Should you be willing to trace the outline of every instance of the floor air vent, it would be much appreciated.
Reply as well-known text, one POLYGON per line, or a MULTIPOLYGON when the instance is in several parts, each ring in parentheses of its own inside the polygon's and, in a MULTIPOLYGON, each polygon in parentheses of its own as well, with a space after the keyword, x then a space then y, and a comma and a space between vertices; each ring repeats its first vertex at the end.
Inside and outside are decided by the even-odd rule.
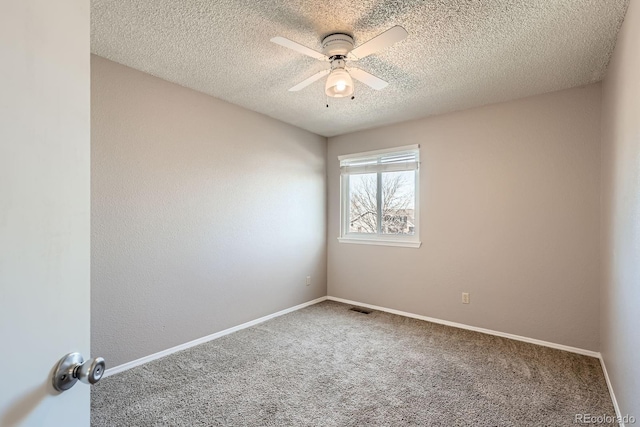
POLYGON ((370 314, 372 310, 364 309, 366 308, 357 307, 353 307, 349 309, 349 310, 357 312, 364 314, 370 314))

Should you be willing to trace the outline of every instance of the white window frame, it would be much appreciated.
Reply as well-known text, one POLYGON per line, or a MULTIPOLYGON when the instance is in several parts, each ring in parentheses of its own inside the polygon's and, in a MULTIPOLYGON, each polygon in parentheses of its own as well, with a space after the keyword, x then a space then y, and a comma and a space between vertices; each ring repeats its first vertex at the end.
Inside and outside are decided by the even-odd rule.
MULTIPOLYGON (((349 232, 350 208, 349 179, 350 174, 341 172, 340 181, 340 235, 338 238, 339 242, 344 243, 377 245, 403 247, 418 248, 421 246, 420 236, 419 213, 420 206, 419 199, 419 195, 420 145, 414 145, 404 146, 359 153, 344 155, 338 157, 339 162, 346 160, 351 160, 369 158, 396 153, 404 153, 412 151, 416 152, 416 158, 418 166, 415 170, 415 178, 414 235, 387 235, 379 233, 375 234, 369 233, 359 233, 349 232)), ((378 202, 378 206, 380 206, 381 191, 379 187, 377 192, 378 202)), ((378 222, 381 222, 380 213, 378 211, 378 222)), ((381 180, 379 175, 378 182, 380 185, 381 180)), ((381 175, 384 172, 376 172, 381 175)))

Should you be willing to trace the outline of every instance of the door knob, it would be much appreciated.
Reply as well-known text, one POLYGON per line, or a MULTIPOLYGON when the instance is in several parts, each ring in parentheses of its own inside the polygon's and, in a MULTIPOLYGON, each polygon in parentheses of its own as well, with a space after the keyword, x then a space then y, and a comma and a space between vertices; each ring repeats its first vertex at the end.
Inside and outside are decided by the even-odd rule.
POLYGON ((71 388, 79 380, 87 384, 96 384, 102 377, 105 370, 105 360, 101 357, 93 358, 85 361, 80 353, 69 353, 59 361, 54 371, 53 378, 53 387, 57 390, 62 392, 71 388))

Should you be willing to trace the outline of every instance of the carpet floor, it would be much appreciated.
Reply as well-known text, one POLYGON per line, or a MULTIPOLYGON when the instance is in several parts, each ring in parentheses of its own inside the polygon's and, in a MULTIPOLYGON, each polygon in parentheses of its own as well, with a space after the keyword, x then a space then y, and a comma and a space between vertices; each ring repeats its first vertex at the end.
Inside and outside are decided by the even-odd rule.
POLYGON ((350 311, 348 305, 325 301, 104 379, 92 387, 91 425, 95 427, 138 426, 520 426, 575 426, 575 414, 616 416, 598 359, 376 311, 366 314, 350 311))

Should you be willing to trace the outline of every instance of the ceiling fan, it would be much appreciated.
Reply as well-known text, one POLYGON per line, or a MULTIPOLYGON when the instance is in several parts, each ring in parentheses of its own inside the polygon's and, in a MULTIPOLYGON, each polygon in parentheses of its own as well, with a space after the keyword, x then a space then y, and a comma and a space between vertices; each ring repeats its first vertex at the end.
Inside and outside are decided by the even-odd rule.
POLYGON ((408 34, 406 30, 400 26, 394 26, 370 40, 354 48, 354 40, 352 36, 342 33, 336 33, 326 36, 322 41, 322 52, 319 52, 283 37, 274 37, 270 41, 316 59, 330 62, 330 68, 319 72, 315 74, 289 89, 289 91, 299 91, 314 82, 328 75, 325 87, 325 93, 329 96, 337 98, 347 97, 353 95, 354 87, 352 77, 376 90, 380 90, 388 86, 387 82, 359 68, 347 67, 347 61, 356 61, 386 48, 406 38, 408 34))

